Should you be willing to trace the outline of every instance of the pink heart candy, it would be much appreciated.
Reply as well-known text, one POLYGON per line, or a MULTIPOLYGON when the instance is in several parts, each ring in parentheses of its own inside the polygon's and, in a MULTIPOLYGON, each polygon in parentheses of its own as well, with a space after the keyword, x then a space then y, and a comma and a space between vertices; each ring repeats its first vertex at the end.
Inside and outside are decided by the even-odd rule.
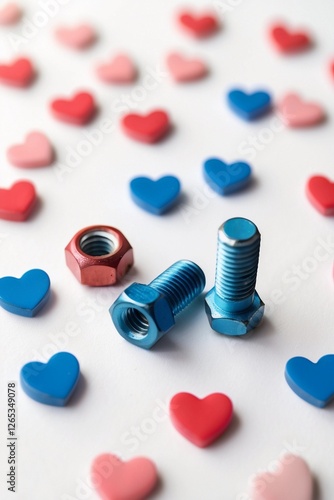
POLYGON ((54 151, 47 137, 43 133, 37 132, 32 132, 27 135, 24 143, 22 144, 11 146, 7 151, 7 157, 9 162, 14 165, 19 167, 28 168, 42 167, 50 165, 53 161, 54 157, 54 151))
POLYGON ((313 482, 311 473, 307 464, 301 457, 289 454, 285 454, 278 462, 278 466, 274 472, 267 472, 258 474, 253 481, 250 488, 250 496, 251 500, 312 500, 313 496, 313 482))
POLYGON ((11 25, 16 23, 20 18, 22 14, 22 12, 20 8, 17 4, 13 3, 8 3, 3 6, 0 10, 0 25, 11 25))
POLYGON ((98 77, 103 81, 109 83, 123 84, 124 83, 132 83, 136 79, 137 73, 136 69, 132 61, 127 55, 123 54, 119 54, 109 63, 98 66, 96 70, 98 77))
POLYGON ((292 93, 287 95, 278 103, 278 109, 283 121, 290 127, 305 127, 318 124, 323 121, 325 117, 325 113, 322 107, 316 103, 306 102, 301 99, 298 95, 292 93))
POLYGON ((58 40, 63 44, 69 47, 76 49, 84 49, 90 46, 96 39, 96 34, 91 25, 83 24, 78 26, 70 28, 66 27, 61 27, 55 30, 55 34, 58 40))
POLYGON ((181 82, 187 82, 197 80, 202 78, 207 75, 208 70, 206 64, 202 60, 198 59, 187 59, 182 55, 178 53, 172 53, 168 55, 166 60, 167 66, 172 76, 176 81, 181 82))
POLYGON ((157 483, 158 477, 156 467, 152 461, 143 457, 138 457, 126 462, 122 462, 117 456, 110 454, 102 454, 94 459, 91 469, 91 481, 97 491, 103 500, 143 500, 152 492, 157 483))

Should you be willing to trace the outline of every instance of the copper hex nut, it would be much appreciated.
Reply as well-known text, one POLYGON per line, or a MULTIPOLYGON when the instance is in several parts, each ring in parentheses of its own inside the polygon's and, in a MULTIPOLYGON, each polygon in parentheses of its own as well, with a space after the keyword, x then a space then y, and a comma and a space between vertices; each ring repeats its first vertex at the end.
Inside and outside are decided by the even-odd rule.
POLYGON ((113 285, 123 278, 126 273, 133 264, 133 250, 129 242, 119 230, 115 228, 101 225, 102 226, 91 226, 78 231, 65 248, 65 255, 67 265, 81 284, 92 286, 104 286, 113 285))

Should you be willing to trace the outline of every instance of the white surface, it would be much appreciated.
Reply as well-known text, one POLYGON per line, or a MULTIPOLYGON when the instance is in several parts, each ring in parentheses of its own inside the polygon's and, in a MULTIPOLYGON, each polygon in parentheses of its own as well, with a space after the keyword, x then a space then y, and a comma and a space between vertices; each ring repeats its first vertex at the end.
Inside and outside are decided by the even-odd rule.
MULTIPOLYGON (((40 75, 29 91, 0 87, 1 186, 9 186, 21 177, 34 181, 43 204, 31 221, 20 224, 0 221, 0 275, 20 276, 27 270, 39 266, 51 276, 53 295, 50 305, 33 321, 0 310, 2 347, 0 356, 1 386, 0 433, 1 499, 38 500, 98 499, 91 489, 84 491, 78 486, 88 482, 90 464, 97 454, 110 451, 126 459, 143 454, 156 462, 163 485, 154 497, 163 500, 247 500, 247 482, 254 472, 268 467, 287 448, 305 457, 316 477, 321 490, 314 500, 332 500, 334 496, 333 469, 333 405, 323 412, 303 402, 289 389, 284 378, 285 362, 297 354, 314 360, 333 351, 333 324, 334 320, 332 266, 334 246, 317 254, 320 239, 334 241, 332 218, 324 218, 311 207, 304 194, 306 179, 318 172, 333 177, 334 155, 334 83, 328 73, 328 64, 333 55, 333 3, 325 0, 319 5, 312 1, 221 1, 226 8, 221 33, 205 41, 194 41, 182 33, 175 24, 175 13, 182 1, 71 0, 17 52, 31 56, 40 75), (254 220, 263 235, 257 289, 267 304, 267 316, 262 326, 248 340, 223 338, 210 330, 201 300, 179 319, 178 325, 149 353, 124 341, 115 331, 107 310, 124 286, 99 290, 82 287, 65 266, 63 248, 78 229, 98 222, 119 227, 134 246, 136 266, 129 279, 147 282, 176 260, 187 257, 202 266, 207 276, 207 290, 213 285, 217 228, 227 218, 240 215, 254 220), (39 405, 18 389, 18 494, 7 494, 3 480, 7 470, 5 445, 7 380, 17 380, 21 365, 34 359, 45 360, 57 350, 66 350, 78 356, 86 386, 65 409, 39 405), (204 57, 212 71, 207 79, 192 85, 175 85, 166 74, 135 108, 144 111, 160 106, 169 111, 176 130, 165 142, 154 146, 141 145, 125 137, 119 129, 119 105, 114 101, 123 94, 131 94, 143 81, 148 68, 163 67, 165 54, 175 49, 204 57), (270 89, 275 100, 291 89, 324 104, 329 116, 325 125, 305 131, 281 129, 253 158, 241 152, 242 142, 271 126, 274 114, 249 125, 238 118, 226 107, 225 94, 232 86, 241 84, 250 90, 261 87, 270 89), (197 449, 177 433, 165 415, 155 409, 179 391, 189 391, 201 397, 218 390, 229 395, 235 404, 235 422, 224 438, 206 450, 197 449), (128 181, 137 174, 157 177, 171 172, 181 178, 185 198, 182 206, 162 218, 149 215, 132 203, 128 194, 128 181), (227 161, 250 160, 256 181, 248 190, 227 199, 213 195, 202 179, 202 161, 210 156, 220 156, 227 161), (58 164, 50 168, 23 172, 7 164, 5 153, 8 146, 21 141, 27 132, 36 129, 45 131, 57 149, 58 164), (92 90, 102 111, 86 130, 64 125, 51 118, 47 105, 52 97, 69 95, 80 88, 92 90), (270 22, 283 18, 293 26, 307 27, 317 43, 312 51, 296 57, 279 57, 268 42, 267 29, 270 22), (127 51, 137 62, 141 77, 137 84, 123 88, 104 85, 96 79, 93 66, 121 50, 127 51), (64 48, 53 39, 54 26, 90 20, 101 38, 92 49, 78 54, 64 48), (75 168, 59 180, 59 163, 66 164, 67 147, 76 148, 87 132, 95 131, 105 117, 114 121, 115 129, 75 168), (148 426, 153 414, 161 418, 152 434, 129 440, 134 427, 148 426), (294 265, 303 267, 303 277, 296 278, 294 265), (272 305, 280 289, 281 304, 272 305), (313 255, 324 257, 321 262, 312 259, 313 255), (63 334, 72 328, 74 335, 63 334)), ((22 25, 0 31, 1 60, 11 59, 15 54, 8 41, 8 33, 22 31, 22 25)), ((25 15, 29 20, 40 7, 38 2, 24 2, 25 15)), ((188 4, 205 8, 206 2, 198 0, 188 4)))

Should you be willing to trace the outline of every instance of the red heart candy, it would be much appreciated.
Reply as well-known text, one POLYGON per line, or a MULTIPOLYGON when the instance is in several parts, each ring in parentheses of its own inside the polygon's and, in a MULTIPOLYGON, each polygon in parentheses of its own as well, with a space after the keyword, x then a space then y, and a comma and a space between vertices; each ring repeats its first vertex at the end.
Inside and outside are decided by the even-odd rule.
POLYGON ((212 14, 206 14, 195 16, 192 12, 186 11, 179 14, 178 20, 182 27, 186 29, 189 33, 198 38, 206 37, 216 32, 219 28, 219 24, 217 18, 212 14))
POLYGON ((96 105, 93 96, 87 92, 82 92, 75 94, 73 98, 68 100, 64 99, 57 99, 51 102, 51 110, 54 117, 61 121, 77 125, 82 125, 88 123, 92 118, 96 111, 96 105))
POLYGON ((309 36, 306 32, 298 31, 300 32, 293 32, 289 31, 285 26, 281 25, 276 25, 271 28, 270 34, 273 42, 278 50, 284 53, 289 53, 298 52, 309 48, 311 44, 311 40, 309 36))
POLYGON ((202 400, 189 393, 178 393, 172 399, 170 403, 170 417, 176 429, 185 437, 194 444, 200 447, 206 447, 218 438, 224 432, 231 422, 233 414, 233 406, 231 400, 225 395, 220 393, 216 393, 209 395, 202 400))
POLYGON ((158 477, 156 468, 153 462, 147 458, 141 457, 135 458, 127 462, 122 462, 117 456, 110 454, 101 454, 93 462, 91 469, 91 480, 100 496, 104 500, 143 500, 152 492, 157 483, 158 477))
POLYGON ((331 75, 334 79, 334 62, 333 60, 330 64, 330 69, 331 75))
POLYGON ((31 213, 37 201, 37 196, 33 183, 26 181, 18 181, 9 189, 0 189, 0 218, 2 219, 14 221, 25 221, 31 213))
POLYGON ((156 110, 144 116, 136 114, 129 114, 124 116, 121 123, 124 131, 128 136, 145 143, 152 143, 156 142, 166 135, 170 127, 169 117, 168 117, 167 113, 161 110, 156 110))
POLYGON ((0 65, 0 81, 5 84, 12 86, 21 87, 27 87, 32 81, 35 75, 34 70, 32 64, 29 59, 25 58, 20 58, 8 65, 0 65))
POLYGON ((312 205, 321 213, 327 216, 334 215, 334 184, 330 180, 323 176, 313 176, 307 181, 306 192, 307 196, 312 205))

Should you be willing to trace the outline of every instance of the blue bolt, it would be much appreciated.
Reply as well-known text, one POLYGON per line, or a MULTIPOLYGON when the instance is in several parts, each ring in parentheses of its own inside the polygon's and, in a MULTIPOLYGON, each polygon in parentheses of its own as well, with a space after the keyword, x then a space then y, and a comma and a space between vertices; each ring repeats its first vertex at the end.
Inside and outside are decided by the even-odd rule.
POLYGON ((116 328, 120 335, 133 344, 149 350, 153 345, 175 325, 175 317, 184 309, 203 291, 205 284, 205 275, 198 265, 190 261, 180 260, 171 266, 148 285, 133 283, 120 295, 110 309, 110 314, 116 328))
POLYGON ((207 294, 205 300, 206 311, 212 329, 222 334, 233 336, 239 336, 247 333, 258 325, 262 319, 264 312, 264 304, 255 289, 260 247, 260 234, 254 223, 247 219, 241 218, 234 218, 226 221, 218 230, 218 241, 215 286, 207 294))

